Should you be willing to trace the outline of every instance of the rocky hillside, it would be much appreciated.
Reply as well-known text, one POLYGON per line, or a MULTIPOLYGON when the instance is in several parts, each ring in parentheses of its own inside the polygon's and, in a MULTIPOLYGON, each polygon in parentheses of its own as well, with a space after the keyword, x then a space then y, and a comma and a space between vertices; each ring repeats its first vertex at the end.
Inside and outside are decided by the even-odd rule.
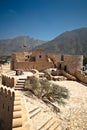
POLYGON ((55 53, 70 54, 79 54, 86 55, 87 57, 87 28, 83 28, 75 30, 65 32, 60 35, 52 40, 53 41, 50 41, 42 45, 38 46, 38 48, 45 48, 46 52, 55 53))
POLYGON ((22 37, 17 37, 13 39, 0 40, 0 56, 3 55, 11 55, 12 52, 20 52, 23 51, 21 52, 25 51, 29 51, 33 49, 31 48, 33 48, 44 43, 44 41, 38 40, 36 40, 27 36, 20 36, 22 37))
POLYGON ((16 52, 31 51, 37 48, 44 48, 46 52, 53 53, 71 54, 81 54, 87 56, 87 28, 83 28, 75 30, 65 32, 60 35, 52 40, 47 42, 39 40, 36 40, 27 36, 15 37, 17 38, 12 39, 0 40, 0 55, 11 55, 12 52, 16 52))

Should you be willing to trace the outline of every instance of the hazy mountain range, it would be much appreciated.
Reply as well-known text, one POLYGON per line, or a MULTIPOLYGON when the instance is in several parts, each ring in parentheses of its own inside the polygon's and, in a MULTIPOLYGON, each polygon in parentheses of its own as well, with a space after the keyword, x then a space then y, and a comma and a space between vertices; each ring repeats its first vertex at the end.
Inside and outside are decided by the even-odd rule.
POLYGON ((10 39, 0 40, 0 55, 10 55, 14 52, 18 52, 29 51, 36 47, 36 46, 40 45, 44 43, 44 41, 39 40, 31 38, 28 36, 19 36, 21 37, 17 37, 13 39, 10 39))
POLYGON ((65 32, 60 35, 52 40, 46 43, 39 46, 37 47, 39 48, 43 48, 47 51, 45 52, 55 53, 70 54, 79 54, 86 55, 87 57, 87 28, 83 28, 75 30, 65 32))
POLYGON ((25 36, 17 37, 13 39, 0 40, 0 55, 11 55, 12 52, 31 51, 37 48, 44 48, 46 52, 53 53, 70 54, 79 54, 86 55, 87 57, 87 28, 82 28, 80 29, 74 30, 65 32, 60 35, 52 40, 47 42, 39 40, 36 40, 27 36, 27 37, 25 36))

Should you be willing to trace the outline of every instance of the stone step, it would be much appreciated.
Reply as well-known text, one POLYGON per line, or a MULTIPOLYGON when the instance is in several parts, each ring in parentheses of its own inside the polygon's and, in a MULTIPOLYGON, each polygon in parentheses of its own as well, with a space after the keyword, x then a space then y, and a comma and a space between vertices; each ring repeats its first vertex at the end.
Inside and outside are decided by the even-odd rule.
POLYGON ((24 89, 24 86, 15 86, 15 89, 24 89))
POLYGON ((61 130, 62 129, 61 125, 56 128, 53 130, 61 130))
POLYGON ((38 130, 47 130, 57 121, 53 118, 50 118, 52 119, 48 122, 46 123, 48 124, 46 124, 41 128, 38 130))
POLYGON ((18 106, 14 106, 14 111, 21 111, 22 110, 21 105, 16 105, 18 106))
POLYGON ((36 130, 38 130, 48 123, 51 119, 52 117, 50 115, 46 115, 46 113, 43 113, 41 110, 41 112, 37 114, 38 115, 33 117, 35 118, 32 118, 32 123, 33 121, 34 126, 36 126, 36 130))
POLYGON ((16 90, 15 95, 17 97, 21 97, 20 92, 19 94, 16 90))
POLYGON ((21 96, 15 96, 15 101, 21 101, 21 96))
POLYGON ((21 102, 19 100, 17 101, 18 100, 14 101, 14 106, 17 105, 21 105, 21 102))
POLYGON ((21 87, 17 88, 15 88, 15 91, 18 91, 16 90, 21 91, 19 90, 23 91, 25 89, 23 87, 19 88, 21 87))
POLYGON ((39 108, 29 113, 30 117, 30 119, 34 117, 35 115, 36 117, 39 112, 40 114, 41 109, 39 108))
POLYGON ((54 130, 58 128, 59 127, 59 123, 56 121, 51 127, 46 130, 54 130))
POLYGON ((14 111, 13 114, 13 119, 17 118, 21 118, 22 116, 22 112, 20 111, 14 111))
POLYGON ((31 106, 30 104, 30 107, 28 111, 30 113, 34 112, 34 111, 40 107, 36 106, 31 106))
POLYGON ((37 126, 37 130, 41 130, 44 126, 45 128, 45 125, 47 125, 47 123, 53 118, 45 115, 46 117, 44 119, 42 115, 42 120, 39 120, 38 119, 39 123, 37 126))
POLYGON ((22 118, 15 118, 17 119, 13 119, 12 126, 13 128, 22 127, 22 118))
POLYGON ((24 85, 22 84, 16 84, 15 87, 24 87, 24 85))
POLYGON ((15 127, 17 128, 12 128, 12 130, 25 130, 21 127, 15 127))
POLYGON ((21 97, 21 95, 19 91, 16 91, 15 94, 16 97, 21 97))
POLYGON ((20 89, 24 90, 24 87, 15 87, 15 90, 20 90, 20 89))
POLYGON ((24 78, 19 78, 19 80, 26 80, 28 78, 26 77, 24 78))
POLYGON ((16 85, 15 88, 15 90, 24 90, 24 85, 16 85))
POLYGON ((19 83, 24 83, 26 81, 24 79, 22 80, 23 79, 16 81, 19 83))
POLYGON ((19 82, 21 83, 17 82, 16 85, 16 86, 20 85, 21 86, 22 85, 23 87, 24 83, 22 82, 23 83, 19 82))

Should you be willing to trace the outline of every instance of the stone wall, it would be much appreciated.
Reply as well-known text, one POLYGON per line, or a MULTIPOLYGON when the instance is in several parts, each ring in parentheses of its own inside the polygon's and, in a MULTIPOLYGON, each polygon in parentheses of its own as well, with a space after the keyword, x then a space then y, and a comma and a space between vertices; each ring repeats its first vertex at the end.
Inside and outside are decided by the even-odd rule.
POLYGON ((2 84, 5 86, 12 88, 16 85, 16 80, 12 77, 10 77, 6 75, 2 75, 2 84))
POLYGON ((75 80, 77 80, 76 77, 68 73, 63 70, 62 69, 61 74, 67 78, 69 80, 77 81, 75 80))
POLYGON ((15 69, 20 69, 26 71, 28 71, 32 69, 36 69, 40 71, 48 68, 53 68, 55 66, 51 63, 53 62, 47 62, 43 60, 42 61, 36 62, 16 62, 15 69))
POLYGON ((38 69, 40 71, 51 67, 51 68, 55 66, 53 65, 52 61, 49 61, 47 55, 44 54, 43 50, 37 50, 32 53, 24 52, 26 53, 15 53, 12 55, 11 66, 12 71, 13 70, 17 69, 21 69, 25 71, 28 71, 32 69, 38 69), (34 57, 34 62, 33 60, 34 57))
POLYGON ((40 61, 47 60, 47 58, 45 54, 43 49, 39 49, 35 50, 33 53, 32 51, 32 56, 35 57, 36 62, 40 60, 40 61))
POLYGON ((48 56, 52 61, 53 59, 54 64, 58 67, 61 62, 61 55, 57 54, 48 54, 48 56))
POLYGON ((78 80, 82 81, 82 82, 87 84, 87 77, 83 71, 79 70, 78 69, 75 73, 75 77, 76 76, 78 80))
POLYGON ((31 53, 27 52, 19 53, 15 53, 12 55, 11 68, 11 69, 15 70, 16 69, 21 69, 25 71, 29 71, 31 69, 38 69, 40 71, 45 69, 52 68, 52 67, 55 68, 55 67, 59 69, 62 69, 69 72, 69 73, 74 75, 75 71, 79 69, 79 70, 82 69, 83 63, 83 56, 81 55, 66 55, 54 54, 50 54, 46 55, 42 49, 38 49, 40 50, 35 50, 35 51, 31 53))
POLYGON ((13 113, 14 101, 15 93, 9 89, 2 87, 0 89, 0 130, 12 130, 12 125, 13 113))
POLYGON ((66 66, 66 72, 67 70, 70 74, 74 75, 76 71, 77 70, 81 70, 83 65, 83 56, 81 55, 64 55, 64 61, 62 63, 62 68, 65 69, 64 67, 66 66))

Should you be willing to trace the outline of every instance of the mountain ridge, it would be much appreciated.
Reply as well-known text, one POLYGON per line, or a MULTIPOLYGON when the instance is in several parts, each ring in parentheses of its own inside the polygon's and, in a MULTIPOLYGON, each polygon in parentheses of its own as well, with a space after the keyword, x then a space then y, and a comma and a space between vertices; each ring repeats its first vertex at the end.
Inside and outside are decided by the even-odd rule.
POLYGON ((40 40, 32 38, 28 36, 18 36, 20 37, 16 37, 12 39, 6 39, 0 40, 0 55, 10 55, 14 52, 18 52, 31 51, 32 49, 33 48, 37 46, 38 45, 40 45, 44 43, 45 41, 40 40))
POLYGON ((87 57, 87 50, 86 52, 87 48, 87 28, 81 28, 79 29, 74 30, 70 31, 67 31, 61 34, 55 38, 53 40, 49 41, 48 42, 36 47, 35 49, 38 48, 44 48, 47 53, 49 52, 50 53, 56 53, 69 54, 82 55, 86 55, 87 57))
POLYGON ((76 29, 75 30, 67 31, 54 38, 55 39, 45 42, 47 41, 44 41, 32 38, 28 36, 21 36, 11 39, 6 39, 0 40, 0 55, 10 55, 14 52, 21 52, 28 51, 32 51, 38 48, 42 48, 44 49, 46 53, 50 53, 65 54, 69 54, 82 55, 87 56, 87 27, 84 28, 76 29))

